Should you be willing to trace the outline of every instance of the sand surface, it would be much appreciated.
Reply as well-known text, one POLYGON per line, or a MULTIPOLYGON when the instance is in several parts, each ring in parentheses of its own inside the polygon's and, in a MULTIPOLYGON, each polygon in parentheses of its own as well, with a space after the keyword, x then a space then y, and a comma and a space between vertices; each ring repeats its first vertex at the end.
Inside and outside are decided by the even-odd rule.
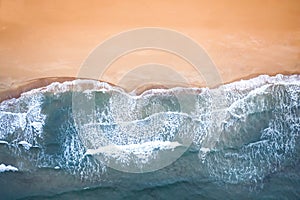
MULTIPOLYGON (((172 0, 160 1, 156 0, 128 1, 71 1, 7 0, 0 0, 0 91, 6 91, 5 96, 9 95, 9 90, 19 87, 29 80, 48 77, 77 77, 81 64, 96 46, 110 37, 123 31, 141 27, 160 27, 176 30, 192 38, 204 48, 216 66, 223 82, 229 82, 262 74, 275 74, 280 73, 287 74, 300 73, 300 0, 288 1, 272 0, 268 1, 252 0, 247 1, 223 0, 204 1, 200 0, 190 1, 180 1, 172 0)), ((205 86, 205 81, 190 64, 178 57, 169 53, 152 50, 144 50, 126 55, 115 61, 100 79, 123 87, 128 90, 162 80, 159 85, 165 85, 167 81, 172 85, 183 85, 187 83, 194 86, 205 86), (169 67, 184 78, 187 82, 174 82, 174 78, 169 79, 156 70, 144 74, 138 73, 128 73, 146 63, 159 63, 169 67)))

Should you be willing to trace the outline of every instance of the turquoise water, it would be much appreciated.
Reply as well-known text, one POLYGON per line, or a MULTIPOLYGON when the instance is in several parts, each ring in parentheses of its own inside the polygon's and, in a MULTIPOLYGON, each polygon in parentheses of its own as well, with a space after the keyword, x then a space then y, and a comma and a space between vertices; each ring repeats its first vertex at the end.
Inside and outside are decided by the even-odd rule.
POLYGON ((299 75, 269 77, 264 75, 253 79, 228 84, 215 89, 199 88, 177 88, 165 90, 159 89, 147 91, 141 95, 129 94, 117 87, 94 81, 79 80, 62 83, 54 83, 44 88, 36 89, 23 94, 20 98, 3 101, 0 105, 0 187, 1 199, 219 199, 300 199, 300 193, 300 79, 299 75))

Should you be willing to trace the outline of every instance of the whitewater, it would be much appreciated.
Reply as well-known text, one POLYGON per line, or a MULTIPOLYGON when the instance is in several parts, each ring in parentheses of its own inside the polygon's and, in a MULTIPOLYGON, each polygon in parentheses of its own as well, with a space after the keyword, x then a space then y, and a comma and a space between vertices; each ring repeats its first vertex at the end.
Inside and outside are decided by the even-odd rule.
POLYGON ((300 75, 279 75, 274 76, 262 75, 252 79, 238 81, 213 88, 191 88, 153 89, 136 95, 135 91, 129 93, 119 87, 95 80, 77 80, 55 83, 23 93, 20 97, 6 100, 0 103, 0 190, 3 198, 13 199, 17 198, 56 199, 72 198, 72 195, 95 198, 100 197, 114 199, 134 198, 142 195, 146 199, 160 198, 165 199, 179 198, 204 199, 220 198, 225 195, 233 199, 250 198, 257 199, 282 197, 295 199, 300 198, 300 147, 300 75))

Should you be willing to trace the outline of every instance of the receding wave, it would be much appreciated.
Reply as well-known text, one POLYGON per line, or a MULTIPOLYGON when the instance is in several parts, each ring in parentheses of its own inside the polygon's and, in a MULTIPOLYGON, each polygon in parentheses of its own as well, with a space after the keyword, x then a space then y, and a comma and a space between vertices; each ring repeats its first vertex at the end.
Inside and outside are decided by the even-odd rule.
POLYGON ((8 173, 30 172, 40 169, 52 169, 58 171, 63 171, 82 180, 89 180, 100 181, 106 179, 111 162, 121 168, 129 163, 137 169, 147 171, 147 166, 156 159, 166 160, 178 152, 179 157, 169 162, 170 166, 160 170, 166 170, 165 176, 175 176, 177 168, 186 177, 195 176, 232 184, 251 184, 264 181, 265 178, 274 173, 297 167, 300 156, 300 75, 294 75, 286 76, 282 75, 272 76, 263 75, 256 78, 227 84, 214 89, 202 88, 187 88, 157 89, 149 90, 139 95, 132 93, 127 93, 122 89, 107 83, 89 80, 76 80, 59 83, 53 83, 45 87, 36 89, 23 93, 20 97, 3 101, 0 105, 0 160, 3 166, 14 166, 3 172, 8 173), (80 100, 94 100, 92 115, 88 115, 79 109, 74 112, 74 95, 80 100))

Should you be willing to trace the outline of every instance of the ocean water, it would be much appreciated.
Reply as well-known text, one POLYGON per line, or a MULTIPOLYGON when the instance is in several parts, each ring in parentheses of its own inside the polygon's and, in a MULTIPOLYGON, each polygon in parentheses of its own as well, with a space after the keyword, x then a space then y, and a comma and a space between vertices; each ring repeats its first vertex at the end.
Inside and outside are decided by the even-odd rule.
POLYGON ((214 89, 202 88, 189 88, 155 89, 147 91, 140 95, 125 92, 120 88, 102 82, 83 80, 78 80, 61 83, 53 83, 47 87, 35 89, 22 94, 19 98, 2 101, 0 107, 0 199, 225 199, 300 199, 300 75, 282 75, 272 76, 262 75, 255 78, 227 84, 214 89))

